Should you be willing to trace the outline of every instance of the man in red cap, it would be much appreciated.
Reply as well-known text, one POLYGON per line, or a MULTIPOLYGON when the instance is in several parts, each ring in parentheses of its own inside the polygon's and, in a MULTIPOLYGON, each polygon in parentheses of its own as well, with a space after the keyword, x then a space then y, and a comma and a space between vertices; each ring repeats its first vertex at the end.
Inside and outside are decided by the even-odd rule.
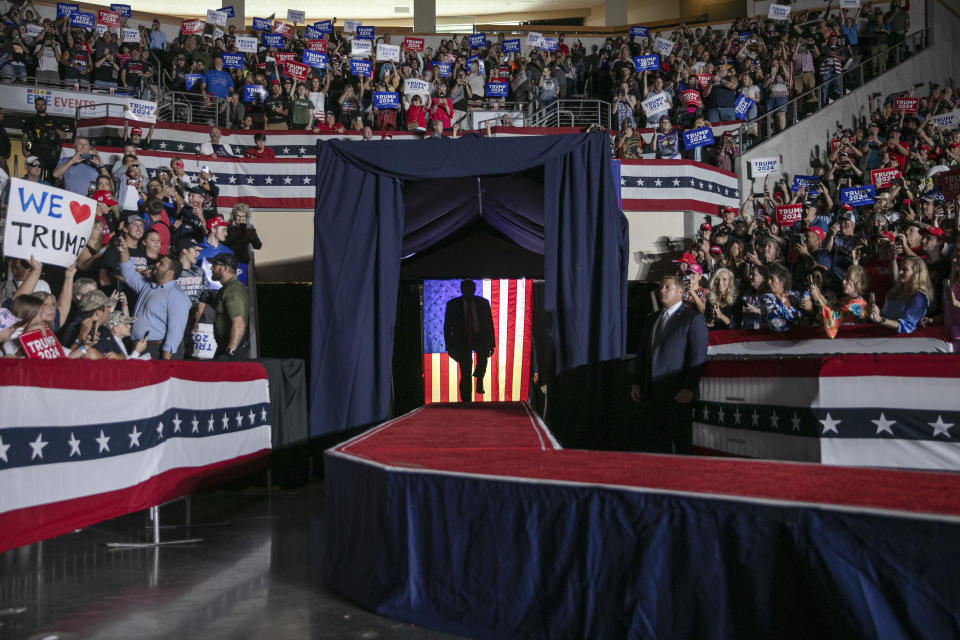
POLYGON ((222 216, 217 215, 206 222, 207 235, 203 242, 199 245, 198 263, 202 263, 205 260, 210 261, 214 257, 221 253, 233 254, 232 250, 224 244, 228 228, 228 224, 222 216))
POLYGON ((124 118, 124 132, 123 136, 125 145, 132 145, 138 150, 148 150, 150 147, 155 126, 155 123, 150 126, 147 137, 143 138, 143 128, 137 125, 130 128, 128 138, 128 121, 124 118))

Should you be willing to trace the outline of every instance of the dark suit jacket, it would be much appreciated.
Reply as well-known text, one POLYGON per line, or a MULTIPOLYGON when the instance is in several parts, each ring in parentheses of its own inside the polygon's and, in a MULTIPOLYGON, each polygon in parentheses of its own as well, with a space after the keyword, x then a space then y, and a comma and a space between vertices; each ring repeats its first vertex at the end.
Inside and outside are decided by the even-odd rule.
POLYGON ((652 333, 663 310, 648 315, 643 322, 639 351, 635 371, 634 382, 640 385, 645 395, 664 400, 672 399, 680 389, 687 389, 697 396, 700 378, 707 354, 708 332, 703 315, 683 304, 663 330, 659 344, 651 346, 652 333))
POLYGON ((470 352, 475 350, 485 356, 489 355, 495 344, 495 338, 490 304, 486 299, 479 296, 473 296, 478 320, 478 334, 471 345, 466 334, 466 328, 464 302, 464 296, 459 296, 448 301, 445 312, 444 329, 445 345, 448 353, 456 359, 461 355, 466 358, 470 352))

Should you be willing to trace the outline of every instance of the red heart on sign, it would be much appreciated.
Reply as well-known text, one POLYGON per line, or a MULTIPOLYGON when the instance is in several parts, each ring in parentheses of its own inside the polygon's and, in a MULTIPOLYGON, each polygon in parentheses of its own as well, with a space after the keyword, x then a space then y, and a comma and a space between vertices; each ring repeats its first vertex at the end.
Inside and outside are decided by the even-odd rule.
POLYGON ((74 219, 77 224, 81 223, 91 216, 91 209, 89 205, 79 203, 74 201, 69 204, 70 211, 74 219))

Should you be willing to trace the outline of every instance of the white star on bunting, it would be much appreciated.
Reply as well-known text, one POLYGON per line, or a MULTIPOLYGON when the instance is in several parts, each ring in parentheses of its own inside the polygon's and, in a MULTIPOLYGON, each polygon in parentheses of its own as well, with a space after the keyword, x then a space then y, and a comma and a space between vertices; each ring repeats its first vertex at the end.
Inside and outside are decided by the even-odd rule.
POLYGON ((254 184, 255 180, 254 177, 251 176, 247 178, 247 184, 254 184))
POLYGON ((94 440, 99 444, 99 454, 105 451, 109 452, 110 451, 108 443, 111 438, 109 436, 105 436, 104 432, 101 428, 100 432, 100 436, 94 440))
POLYGON ((31 461, 32 460, 38 457, 43 460, 43 448, 49 443, 46 441, 42 441, 42 433, 40 433, 35 441, 28 443, 33 450, 31 457, 31 461))
POLYGON ((167 144, 166 142, 162 142, 158 145, 161 150, 165 150, 167 146, 167 144))
POLYGON ((674 180, 673 178, 673 186, 675 187, 679 187, 680 185, 680 180, 675 178, 674 180))
POLYGON ((199 422, 194 414, 192 422, 191 420, 192 428, 191 433, 198 433, 198 428, 199 422))
POLYGON ((284 147, 283 150, 283 154, 289 154, 289 147, 284 147))
POLYGON ((243 417, 242 416, 240 411, 239 410, 236 416, 237 426, 238 428, 242 426, 243 417))
POLYGON ((891 435, 894 435, 891 428, 895 423, 895 421, 889 420, 886 419, 883 411, 880 416, 877 420, 869 421, 876 425, 876 434, 880 434, 881 432, 885 432, 891 435))
POLYGON ((305 185, 309 185, 311 180, 311 178, 309 177, 303 177, 303 184, 305 185))
POLYGON ((159 437, 159 439, 163 439, 164 438, 163 431, 163 423, 159 422, 157 427, 156 429, 158 433, 159 437))
POLYGON ((221 421, 223 430, 227 430, 229 427, 229 419, 226 413, 225 413, 221 421))
POLYGON ((133 430, 128 436, 130 439, 130 443, 129 448, 133 448, 135 446, 140 447, 139 437, 143 433, 138 431, 136 425, 134 425, 133 430))
POLYGON ((722 406, 721 405, 718 409, 718 420, 721 424, 725 422, 725 413, 722 406))
POLYGON ((740 425, 741 423, 741 414, 739 410, 739 407, 737 407, 733 415, 734 419, 734 424, 736 425, 740 425))
POLYGON ((284 179, 284 184, 287 185, 291 184, 292 183, 292 179, 290 176, 286 176, 284 179))
POLYGON ((709 412, 708 407, 704 404, 702 411, 702 419, 705 421, 709 420, 709 412))
POLYGON ((210 432, 214 431, 214 418, 212 414, 207 424, 208 424, 208 432, 210 432))
POLYGON ((179 419, 179 414, 175 414, 175 418, 171 421, 174 426, 174 432, 180 432, 181 430, 180 426, 182 422, 183 421, 179 419))
POLYGON ((770 419, 771 427, 774 429, 778 429, 778 425, 779 417, 774 411, 771 415, 770 419))
POLYGON ((261 412, 261 419, 264 423, 266 421, 267 415, 267 411, 264 407, 261 412))
POLYGON ((72 457, 73 455, 82 456, 80 449, 80 440, 76 439, 72 431, 70 434, 70 440, 68 440, 68 445, 69 443, 71 449, 68 457, 72 457))
POLYGON ((256 415, 251 409, 249 414, 248 415, 249 423, 251 426, 255 423, 256 415))
POLYGON ((821 423, 823 427, 822 435, 824 435, 829 431, 839 434, 837 427, 842 421, 833 419, 828 411, 825 419, 817 421, 821 423))
POLYGON ((3 460, 5 462, 9 462, 8 458, 7 453, 11 446, 8 444, 4 444, 2 437, 0 437, 0 460, 3 460))
POLYGON ((759 420, 760 416, 757 410, 755 409, 751 415, 752 425, 753 426, 759 426, 759 420))
POLYGON ((953 437, 949 434, 949 429, 954 426, 953 423, 944 423, 942 416, 938 414, 938 420, 934 423, 929 423, 927 424, 933 428, 933 437, 942 434, 949 438, 953 437))
POLYGON ((791 418, 792 430, 798 432, 800 431, 800 426, 801 420, 795 411, 791 418))
POLYGON ((273 182, 273 177, 269 176, 265 179, 265 183, 270 186, 273 182))
POLYGON ((231 175, 229 178, 229 183, 231 184, 235 184, 236 182, 236 177, 231 175))

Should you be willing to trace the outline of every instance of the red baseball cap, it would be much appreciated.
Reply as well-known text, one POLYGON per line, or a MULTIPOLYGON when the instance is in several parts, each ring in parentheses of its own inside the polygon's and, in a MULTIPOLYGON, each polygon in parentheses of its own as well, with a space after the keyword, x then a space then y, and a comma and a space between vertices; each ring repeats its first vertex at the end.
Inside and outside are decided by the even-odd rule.
POLYGON ((714 255, 720 255, 722 252, 720 246, 716 245, 712 245, 710 248, 710 253, 714 255))
POLYGON ((131 130, 130 135, 133 136, 135 135, 142 136, 142 128, 138 127, 133 127, 131 130))
POLYGON ((207 221, 206 225, 206 229, 208 232, 218 227, 224 227, 229 226, 222 216, 216 216, 207 221))
POLYGON ((941 237, 945 235, 944 230, 940 228, 936 227, 929 227, 924 231, 929 234, 934 236, 941 237))
POLYGON ((698 274, 702 274, 703 272, 702 268, 698 263, 694 262, 694 263, 690 264, 688 268, 691 271, 698 274))
POLYGON ((812 232, 818 236, 821 241, 825 239, 825 235, 824 230, 817 226, 810 226, 804 230, 808 232, 812 232))
POLYGON ((685 263, 689 265, 697 264, 696 256, 690 253, 683 253, 680 259, 673 260, 674 263, 685 263))
POLYGON ((851 211, 853 210, 853 206, 852 205, 848 203, 845 203, 841 205, 843 210, 851 211))
POLYGON ((702 223, 700 226, 700 230, 703 231, 711 231, 713 226, 709 223, 702 223))
POLYGON ((116 206, 118 203, 113 197, 110 191, 106 190, 99 190, 94 193, 92 198, 98 202, 104 203, 108 206, 116 206))
POLYGON ((891 232, 887 231, 883 231, 879 235, 887 239, 891 242, 895 242, 895 237, 891 232))

